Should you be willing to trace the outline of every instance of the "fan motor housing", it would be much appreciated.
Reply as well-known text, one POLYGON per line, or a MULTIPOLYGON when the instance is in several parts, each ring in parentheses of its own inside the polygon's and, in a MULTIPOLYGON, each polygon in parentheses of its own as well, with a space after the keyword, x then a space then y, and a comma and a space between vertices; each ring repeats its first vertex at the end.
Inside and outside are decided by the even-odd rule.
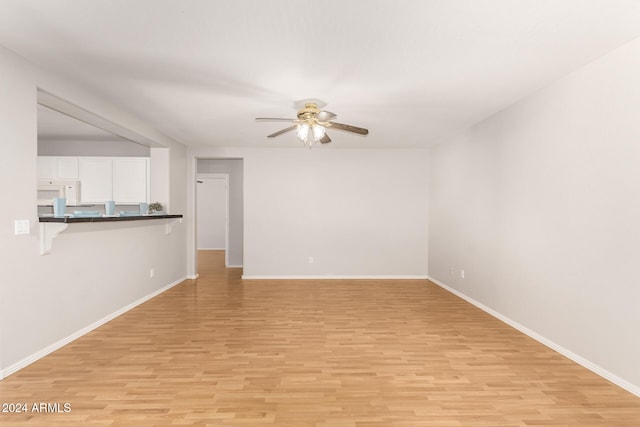
POLYGON ((316 116, 320 111, 316 104, 312 103, 309 103, 304 105, 306 106, 297 113, 297 117, 300 119, 308 119, 316 116))

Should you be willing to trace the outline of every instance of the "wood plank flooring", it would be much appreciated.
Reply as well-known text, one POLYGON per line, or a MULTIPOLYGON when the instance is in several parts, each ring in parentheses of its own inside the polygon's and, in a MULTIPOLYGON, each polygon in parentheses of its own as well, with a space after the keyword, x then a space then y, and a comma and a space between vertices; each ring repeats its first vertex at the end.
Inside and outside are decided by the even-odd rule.
POLYGON ((0 413, 0 426, 310 426, 318 427, 447 426, 640 426, 640 399, 586 370, 427 281, 353 281, 241 281, 239 269, 224 270, 222 252, 208 251, 200 253, 200 278, 179 285, 0 382, 0 402, 53 403, 70 404, 71 412, 25 413, 0 413))

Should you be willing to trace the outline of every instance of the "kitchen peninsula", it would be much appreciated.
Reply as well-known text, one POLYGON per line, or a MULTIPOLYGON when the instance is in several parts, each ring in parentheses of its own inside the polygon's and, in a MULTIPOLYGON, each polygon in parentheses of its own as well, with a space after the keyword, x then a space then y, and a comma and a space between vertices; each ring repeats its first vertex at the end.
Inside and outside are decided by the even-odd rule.
POLYGON ((52 243, 55 238, 69 227, 69 224, 78 223, 92 224, 101 223, 106 224, 125 221, 132 222, 136 221, 165 220, 165 234, 170 234, 176 224, 182 223, 183 214, 149 214, 147 215, 92 216, 76 217, 68 215, 63 217, 43 216, 39 216, 40 230, 39 236, 40 244, 40 255, 44 255, 49 254, 52 248, 52 243))
POLYGON ((97 222, 129 221, 131 221, 161 219, 180 219, 184 216, 180 214, 150 214, 148 215, 134 215, 112 216, 88 216, 76 217, 67 215, 63 217, 47 216, 39 216, 39 223, 74 223, 97 222))

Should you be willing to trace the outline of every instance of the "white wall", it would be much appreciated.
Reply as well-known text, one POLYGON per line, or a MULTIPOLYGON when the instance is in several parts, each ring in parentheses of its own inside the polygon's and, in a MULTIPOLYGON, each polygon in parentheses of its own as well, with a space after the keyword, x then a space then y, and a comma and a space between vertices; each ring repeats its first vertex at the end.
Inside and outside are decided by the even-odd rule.
MULTIPOLYGON (((409 150, 335 149, 320 147, 309 150, 301 148, 231 149, 209 149, 189 150, 190 177, 194 173, 196 157, 244 158, 244 273, 245 277, 386 276, 425 276, 427 272, 427 171, 428 154, 427 150, 409 150), (308 262, 310 255, 315 259, 313 265, 308 262)), ((194 253, 193 226, 190 222, 189 239, 190 261, 194 253)), ((193 201, 193 187, 188 193, 193 201)))
POLYGON ((54 241, 51 255, 39 256, 39 244, 36 200, 37 112, 37 88, 41 88, 168 147, 169 151, 170 200, 173 212, 182 213, 185 207, 185 148, 165 137, 116 107, 70 82, 32 66, 11 52, 0 47, 0 144, 2 151, 0 158, 0 181, 5 183, 0 191, 4 203, 0 213, 0 257, 2 277, 0 283, 0 375, 11 373, 51 347, 107 316, 140 299, 184 278, 186 262, 185 251, 186 237, 184 225, 177 225, 169 235, 164 234, 165 226, 157 219, 148 223, 106 224, 73 224, 54 241), (33 230, 29 236, 14 236, 14 219, 29 219, 33 230), (156 269, 154 279, 148 278, 151 267, 156 269))
POLYGON ((243 180, 243 161, 240 159, 199 159, 197 162, 197 173, 212 173, 229 174, 229 237, 228 260, 230 266, 243 266, 244 217, 243 194, 244 185, 243 180))
POLYGON ((430 276, 551 341, 595 369, 640 395, 640 341, 638 337, 640 289, 637 273, 640 255, 640 40, 636 40, 484 122, 432 151, 430 182, 429 249, 429 272, 430 276), (465 279, 459 277, 460 268, 466 271, 465 279))

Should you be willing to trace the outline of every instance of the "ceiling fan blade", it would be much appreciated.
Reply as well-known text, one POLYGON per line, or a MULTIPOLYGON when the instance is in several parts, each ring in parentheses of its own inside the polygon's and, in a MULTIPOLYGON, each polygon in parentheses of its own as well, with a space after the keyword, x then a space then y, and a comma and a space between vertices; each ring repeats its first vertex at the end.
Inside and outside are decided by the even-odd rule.
POLYGON ((322 138, 319 139, 319 143, 320 141, 323 145, 324 144, 331 142, 331 138, 325 133, 322 138))
POLYGON ((368 129, 358 127, 334 122, 329 122, 329 126, 336 129, 345 131, 355 133, 362 135, 367 135, 369 131, 368 130, 368 129))
POLYGON ((334 113, 327 111, 321 111, 316 115, 317 120, 322 121, 326 121, 331 120, 337 117, 338 116, 334 113))
POLYGON ((255 120, 259 122, 294 122, 298 119, 282 118, 256 118, 255 120))
POLYGON ((293 130, 296 129, 297 125, 294 125, 287 128, 286 128, 274 133, 267 136, 268 138, 272 138, 280 135, 293 130))

